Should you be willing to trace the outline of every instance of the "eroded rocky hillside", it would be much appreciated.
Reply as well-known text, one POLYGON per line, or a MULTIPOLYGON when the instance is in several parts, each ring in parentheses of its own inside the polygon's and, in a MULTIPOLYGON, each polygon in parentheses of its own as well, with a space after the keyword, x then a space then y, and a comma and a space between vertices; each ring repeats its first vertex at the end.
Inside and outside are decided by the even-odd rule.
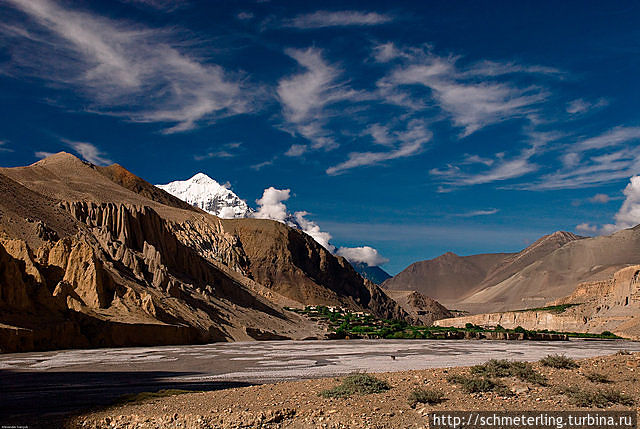
POLYGON ((356 310, 365 309, 385 318, 403 318, 407 314, 376 286, 362 279, 343 258, 336 258, 303 233, 271 221, 249 220, 224 221, 185 204, 118 166, 99 168, 63 152, 26 167, 0 170, 0 350, 5 351, 41 350, 54 348, 196 343, 231 340, 319 337, 324 334, 316 326, 292 313, 281 310, 284 305, 326 304, 347 306, 356 310))

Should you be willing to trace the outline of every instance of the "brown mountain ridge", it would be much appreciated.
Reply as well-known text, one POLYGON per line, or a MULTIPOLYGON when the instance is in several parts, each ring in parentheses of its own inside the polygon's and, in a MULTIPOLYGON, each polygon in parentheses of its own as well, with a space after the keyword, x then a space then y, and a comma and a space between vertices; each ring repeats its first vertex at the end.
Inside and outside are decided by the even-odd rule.
POLYGON ((200 211, 156 188, 119 166, 97 167, 66 153, 59 153, 27 167, 0 169, 0 349, 5 352, 59 348, 198 343, 249 339, 322 337, 324 333, 314 324, 281 307, 314 304, 337 305, 371 312, 382 318, 407 318, 407 314, 377 286, 359 276, 345 259, 331 254, 307 235, 274 221, 252 219, 227 221, 200 211))

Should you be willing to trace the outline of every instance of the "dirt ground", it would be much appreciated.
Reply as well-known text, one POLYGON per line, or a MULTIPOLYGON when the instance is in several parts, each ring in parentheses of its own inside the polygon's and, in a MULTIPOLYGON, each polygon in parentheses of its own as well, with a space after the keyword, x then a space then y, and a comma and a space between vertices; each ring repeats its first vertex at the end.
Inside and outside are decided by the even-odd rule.
MULTIPOLYGON (((340 384, 340 378, 332 378, 270 384, 212 392, 183 394, 112 407, 72 418, 67 423, 68 427, 99 428, 235 428, 253 427, 284 428, 418 428, 427 427, 427 415, 433 410, 534 410, 549 411, 586 409, 572 405, 571 400, 559 390, 572 385, 586 390, 613 389, 630 396, 636 401, 636 411, 640 400, 640 352, 628 355, 614 355, 577 361, 581 366, 576 369, 556 369, 543 366, 537 362, 533 364, 535 369, 549 379, 548 386, 544 387, 510 378, 500 379, 512 390, 512 396, 495 393, 465 393, 460 386, 446 380, 453 374, 469 374, 469 369, 464 367, 376 374, 377 377, 388 382, 392 388, 384 393, 354 396, 346 399, 329 399, 321 397, 317 393, 340 384), (442 392, 446 399, 440 404, 410 406, 408 398, 413 389, 424 387, 442 392), (604 375, 612 382, 606 384, 589 381, 584 375, 595 372, 604 375)), ((608 410, 629 410, 629 406, 613 405, 608 410)))

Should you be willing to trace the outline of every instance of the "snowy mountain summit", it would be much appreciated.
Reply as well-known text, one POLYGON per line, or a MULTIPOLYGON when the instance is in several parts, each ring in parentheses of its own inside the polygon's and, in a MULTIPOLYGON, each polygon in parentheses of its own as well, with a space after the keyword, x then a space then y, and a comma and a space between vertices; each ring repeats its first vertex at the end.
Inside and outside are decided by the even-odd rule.
POLYGON ((188 180, 182 181, 176 181, 163 185, 155 185, 159 188, 188 203, 216 216, 223 218, 240 218, 251 217, 253 210, 249 207, 245 201, 240 198, 225 185, 221 185, 217 181, 202 173, 198 173, 188 180))

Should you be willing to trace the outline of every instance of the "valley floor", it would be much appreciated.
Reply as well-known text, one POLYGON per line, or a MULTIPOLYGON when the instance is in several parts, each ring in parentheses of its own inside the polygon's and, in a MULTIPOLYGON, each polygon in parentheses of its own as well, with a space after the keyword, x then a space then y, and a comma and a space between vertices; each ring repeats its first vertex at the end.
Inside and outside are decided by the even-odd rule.
MULTIPOLYGON (((508 396, 504 393, 467 393, 459 386, 446 380, 453 375, 469 375, 468 367, 443 368, 376 374, 392 387, 386 392, 341 399, 320 398, 319 392, 337 386, 340 378, 330 378, 260 385, 212 392, 183 394, 112 407, 78 416, 68 422, 69 427, 102 428, 229 428, 252 427, 305 428, 416 428, 427 427, 427 413, 438 410, 533 410, 548 411, 589 409, 575 405, 574 398, 560 392, 567 387, 574 387, 591 393, 604 389, 613 389, 632 398, 636 404, 640 403, 640 353, 612 355, 578 360, 580 367, 576 369, 556 369, 543 366, 538 362, 533 364, 534 369, 550 381, 545 387, 511 378, 500 379, 512 393, 508 396), (429 388, 443 393, 445 399, 441 404, 409 406, 408 397, 415 388, 429 388), (606 384, 589 381, 585 375, 596 373, 610 380, 606 384)), ((607 406, 607 410, 629 410, 630 406, 618 405, 607 406)))

